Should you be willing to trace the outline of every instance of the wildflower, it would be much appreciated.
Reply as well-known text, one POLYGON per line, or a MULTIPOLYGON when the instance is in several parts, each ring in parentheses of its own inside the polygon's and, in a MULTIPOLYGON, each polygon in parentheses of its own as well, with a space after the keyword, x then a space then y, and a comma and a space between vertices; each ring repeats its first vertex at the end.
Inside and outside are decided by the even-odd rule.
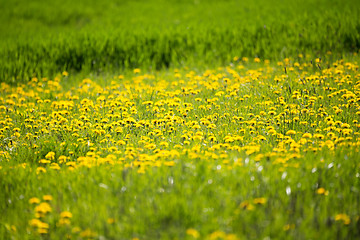
POLYGON ((38 174, 42 173, 46 173, 46 169, 42 167, 38 167, 36 170, 37 175, 38 174))
POLYGON ((304 133, 302 137, 303 138, 312 138, 312 134, 310 133, 304 133))
POLYGON ((290 130, 286 132, 286 135, 295 135, 296 133, 296 131, 292 130, 290 130))
POLYGON ((175 164, 175 162, 173 161, 165 161, 164 164, 166 166, 174 166, 175 164))
POLYGON ((59 219, 59 220, 57 224, 58 225, 62 226, 65 225, 70 225, 71 223, 71 221, 67 218, 63 218, 59 219))
POLYGON ((249 210, 250 211, 254 209, 255 207, 247 200, 243 201, 242 203, 240 203, 239 207, 243 209, 249 210))
POLYGON ((335 217, 335 221, 344 221, 342 222, 346 225, 349 225, 351 221, 349 216, 347 214, 341 213, 342 214, 337 214, 335 217))
POLYGON ((52 160, 56 159, 55 158, 55 153, 54 152, 50 152, 46 154, 45 159, 52 160))
POLYGON ((52 209, 48 203, 44 202, 42 203, 40 203, 40 206, 39 204, 36 208, 35 206, 35 211, 41 213, 46 213, 44 214, 51 212, 52 210, 52 209))
POLYGON ((30 204, 36 204, 40 203, 40 200, 38 198, 34 197, 32 198, 30 198, 29 201, 30 204))
POLYGON ((88 228, 86 229, 80 233, 80 236, 83 238, 92 238, 97 236, 97 234, 88 228))
POLYGON ((60 156, 59 156, 58 160, 60 164, 63 163, 65 163, 67 159, 67 157, 63 155, 62 155, 60 156))
POLYGON ((42 224, 41 220, 34 218, 36 219, 32 219, 29 221, 29 225, 33 227, 40 227, 42 224))
POLYGON ((209 237, 210 240, 223 239, 225 239, 226 235, 223 231, 216 231, 212 233, 211 233, 209 237))
POLYGON ((322 195, 326 195, 326 197, 329 193, 329 191, 328 191, 323 188, 319 188, 318 190, 317 188, 317 192, 316 190, 317 194, 322 195))
MULTIPOLYGON (((43 234, 47 234, 48 232, 48 228, 38 228, 37 232, 38 230, 38 233, 43 234)), ((45 226, 44 224, 43 226, 45 226)))
POLYGON ((264 197, 260 198, 256 198, 253 200, 254 204, 265 204, 267 200, 265 199, 267 198, 262 198, 264 197))
POLYGON ((191 228, 190 228, 186 230, 186 234, 192 236, 194 238, 199 238, 200 236, 199 232, 195 229, 191 228))
POLYGON ((44 201, 52 201, 53 199, 54 198, 50 195, 44 195, 43 198, 44 201))
POLYGON ((51 163, 51 161, 45 159, 41 159, 40 161, 39 159, 39 163, 46 164, 51 163))
POLYGON ((72 218, 72 213, 68 211, 63 211, 62 213, 61 211, 60 217, 63 218, 72 218))

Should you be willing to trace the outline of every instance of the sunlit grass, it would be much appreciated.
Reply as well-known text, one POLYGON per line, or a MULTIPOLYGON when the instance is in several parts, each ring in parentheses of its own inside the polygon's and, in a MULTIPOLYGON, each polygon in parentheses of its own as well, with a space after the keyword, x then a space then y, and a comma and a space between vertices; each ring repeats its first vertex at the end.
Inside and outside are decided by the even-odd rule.
POLYGON ((48 5, 39 0, 27 1, 22 0, 14 1, 1 0, 3 13, 0 17, 0 81, 11 83, 26 82, 35 76, 40 78, 45 77, 53 78, 56 74, 65 70, 69 72, 100 75, 111 73, 121 73, 125 70, 139 68, 148 71, 162 70, 171 67, 214 67, 226 65, 234 56, 257 57, 274 61, 281 60, 287 57, 295 57, 299 54, 309 54, 315 57, 323 57, 327 51, 333 51, 333 62, 360 48, 360 35, 359 1, 355 0, 340 1, 312 0, 303 0, 300 5, 296 0, 285 1, 280 0, 242 1, 233 0, 227 1, 186 1, 165 0, 139 1, 85 1, 53 0, 48 5))
POLYGON ((1 212, 0 233, 4 238, 31 239, 37 238, 52 239, 77 238, 84 239, 202 239, 327 238, 351 239, 359 237, 359 155, 360 76, 358 72, 358 55, 354 55, 346 60, 331 61, 311 58, 302 55, 276 62, 258 58, 253 59, 234 57, 232 63, 227 66, 199 71, 186 68, 150 73, 138 68, 125 75, 118 75, 99 81, 87 78, 68 86, 71 75, 66 71, 52 79, 35 77, 29 83, 13 86, 1 83, 0 112, 1 156, 0 160, 1 212))

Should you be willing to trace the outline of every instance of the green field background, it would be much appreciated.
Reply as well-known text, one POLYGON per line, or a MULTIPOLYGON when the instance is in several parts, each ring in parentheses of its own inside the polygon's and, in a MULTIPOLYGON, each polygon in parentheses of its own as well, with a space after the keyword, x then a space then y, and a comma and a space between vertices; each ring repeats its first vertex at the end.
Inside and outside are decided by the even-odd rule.
POLYGON ((191 1, 160 0, 148 1, 51 1, 7 1, 1 0, 2 13, 0 17, 0 81, 15 82, 26 80, 34 76, 44 76, 48 77, 65 70, 75 72, 89 73, 120 72, 125 69, 139 67, 149 70, 159 70, 164 68, 200 65, 212 66, 228 63, 234 56, 257 57, 276 60, 300 54, 309 54, 320 57, 329 50, 339 56, 359 50, 360 44, 360 2, 355 0, 341 1, 328 0, 302 1, 263 0, 257 1, 203 1, 199 0, 191 1))

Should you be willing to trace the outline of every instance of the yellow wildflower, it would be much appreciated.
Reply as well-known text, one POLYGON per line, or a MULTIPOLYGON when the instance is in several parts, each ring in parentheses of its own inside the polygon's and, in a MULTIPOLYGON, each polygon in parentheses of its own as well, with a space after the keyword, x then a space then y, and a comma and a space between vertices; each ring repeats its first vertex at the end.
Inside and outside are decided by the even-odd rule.
POLYGON ((40 203, 40 200, 38 198, 34 197, 32 198, 30 198, 29 201, 30 204, 36 204, 40 203))
POLYGON ((192 236, 194 238, 199 238, 200 236, 199 232, 195 229, 191 228, 190 228, 186 230, 186 234, 192 236))

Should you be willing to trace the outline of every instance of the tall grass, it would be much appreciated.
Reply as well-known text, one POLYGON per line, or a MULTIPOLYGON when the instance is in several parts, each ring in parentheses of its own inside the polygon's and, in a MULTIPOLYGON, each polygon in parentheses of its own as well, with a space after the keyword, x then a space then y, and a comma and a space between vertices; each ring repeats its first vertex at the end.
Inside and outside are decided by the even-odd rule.
POLYGON ((235 56, 257 57, 277 60, 289 56, 308 53, 321 57, 326 51, 331 51, 339 56, 359 50, 360 44, 360 30, 359 5, 358 1, 301 1, 263 1, 257 2, 235 1, 158 1, 130 1, 99 3, 95 1, 80 1, 74 4, 67 1, 54 1, 45 4, 41 1, 3 1, 4 13, 1 17, 0 36, 0 81, 14 82, 26 80, 34 76, 51 76, 64 70, 87 73, 118 72, 128 68, 164 69, 170 66, 177 67, 189 65, 204 65, 213 66, 227 63, 235 56))

